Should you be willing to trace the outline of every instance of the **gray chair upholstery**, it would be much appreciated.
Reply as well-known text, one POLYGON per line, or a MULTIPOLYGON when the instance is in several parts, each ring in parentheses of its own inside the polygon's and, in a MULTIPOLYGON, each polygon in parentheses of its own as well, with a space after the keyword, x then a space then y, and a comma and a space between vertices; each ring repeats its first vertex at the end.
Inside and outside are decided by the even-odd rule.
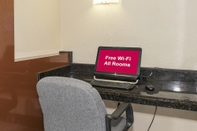
POLYGON ((45 131, 104 131, 109 130, 116 131, 121 131, 127 125, 125 129, 126 130, 132 125, 133 121, 133 115, 131 112, 128 119, 121 119, 120 115, 126 110, 122 108, 127 108, 126 113, 132 110, 130 104, 125 104, 118 109, 123 111, 119 111, 115 111, 113 116, 107 114, 105 106, 97 90, 88 83, 78 79, 63 77, 45 77, 40 80, 37 84, 37 91, 39 96, 39 100, 43 114, 44 123, 44 127, 45 131), (115 117, 116 121, 112 121, 115 117), (118 120, 119 124, 114 124, 118 122, 118 120), (128 121, 131 120, 131 122, 128 121))

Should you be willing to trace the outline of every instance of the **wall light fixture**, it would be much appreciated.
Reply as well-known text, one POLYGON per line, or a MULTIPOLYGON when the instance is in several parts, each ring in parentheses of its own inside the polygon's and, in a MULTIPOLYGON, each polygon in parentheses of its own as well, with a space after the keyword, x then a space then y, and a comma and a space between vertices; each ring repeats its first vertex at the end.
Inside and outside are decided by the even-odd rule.
POLYGON ((119 0, 94 0, 94 4, 108 4, 113 3, 111 4, 115 3, 119 3, 119 0))

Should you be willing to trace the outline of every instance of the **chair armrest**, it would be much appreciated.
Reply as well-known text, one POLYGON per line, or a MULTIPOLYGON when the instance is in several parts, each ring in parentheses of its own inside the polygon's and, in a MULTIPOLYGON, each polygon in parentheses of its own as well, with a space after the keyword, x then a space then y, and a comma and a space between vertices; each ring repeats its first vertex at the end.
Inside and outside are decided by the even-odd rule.
POLYGON ((120 104, 116 110, 110 115, 112 118, 113 119, 118 119, 128 107, 130 104, 128 103, 124 103, 120 104))
POLYGON ((129 128, 133 123, 134 122, 133 111, 132 107, 130 103, 123 103, 118 106, 118 107, 111 115, 109 114, 106 115, 106 127, 107 131, 111 131, 111 121, 116 120, 121 117, 121 116, 124 112, 125 110, 126 112, 126 124, 123 130, 123 131, 127 131, 129 128))

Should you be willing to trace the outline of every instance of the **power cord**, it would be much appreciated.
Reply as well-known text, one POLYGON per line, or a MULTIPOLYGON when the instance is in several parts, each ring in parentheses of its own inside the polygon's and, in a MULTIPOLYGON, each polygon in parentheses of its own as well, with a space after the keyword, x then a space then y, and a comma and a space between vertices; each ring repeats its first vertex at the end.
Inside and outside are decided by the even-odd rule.
POLYGON ((147 131, 149 131, 151 127, 153 122, 156 115, 157 109, 157 105, 156 105, 153 117, 151 122, 147 131))
POLYGON ((142 79, 142 80, 152 76, 153 75, 153 71, 156 69, 161 69, 157 67, 154 67, 151 71, 149 75, 140 75, 140 79, 142 79))
POLYGON ((139 79, 143 81, 152 76, 153 74, 152 70, 150 73, 151 74, 145 75, 140 75, 139 79))
POLYGON ((140 76, 143 78, 151 77, 153 74, 153 73, 151 70, 150 74, 145 76, 145 75, 140 76))

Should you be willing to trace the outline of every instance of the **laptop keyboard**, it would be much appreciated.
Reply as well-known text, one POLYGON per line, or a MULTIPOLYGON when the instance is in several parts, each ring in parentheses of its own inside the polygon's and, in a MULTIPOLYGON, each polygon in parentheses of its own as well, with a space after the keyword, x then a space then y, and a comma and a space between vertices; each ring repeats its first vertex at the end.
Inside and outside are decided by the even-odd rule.
POLYGON ((131 89, 135 87, 136 85, 128 83, 124 82, 126 83, 121 83, 115 82, 103 81, 93 80, 89 83, 93 86, 96 87, 103 87, 112 88, 127 89, 131 89))

